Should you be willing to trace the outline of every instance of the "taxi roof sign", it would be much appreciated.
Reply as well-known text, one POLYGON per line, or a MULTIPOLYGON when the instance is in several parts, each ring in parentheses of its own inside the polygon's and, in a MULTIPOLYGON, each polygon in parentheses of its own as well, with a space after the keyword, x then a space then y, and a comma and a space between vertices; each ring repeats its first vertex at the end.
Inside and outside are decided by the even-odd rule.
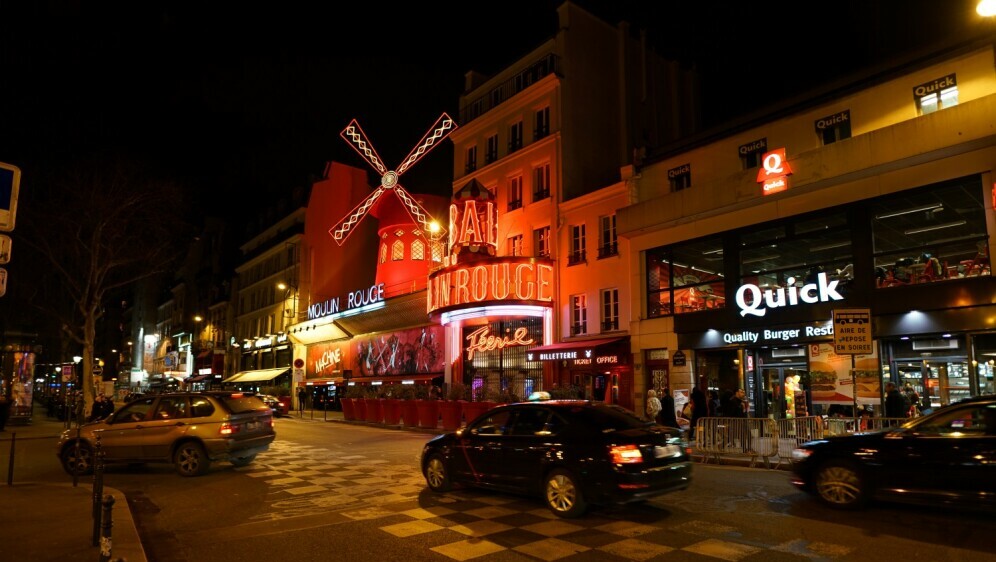
POLYGON ((0 231, 12 231, 14 227, 21 172, 18 167, 8 164, 0 162, 0 231))

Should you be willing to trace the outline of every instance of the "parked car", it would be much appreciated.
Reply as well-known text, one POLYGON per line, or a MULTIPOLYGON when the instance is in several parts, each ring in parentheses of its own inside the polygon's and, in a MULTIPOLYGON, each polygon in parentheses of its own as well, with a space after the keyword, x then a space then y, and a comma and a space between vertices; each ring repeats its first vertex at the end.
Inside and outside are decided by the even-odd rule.
POLYGON ((82 425, 78 440, 76 428, 64 431, 58 440, 56 453, 69 474, 88 474, 92 472, 96 440, 100 436, 100 446, 108 463, 139 463, 158 462, 173 463, 181 476, 195 476, 205 474, 212 461, 226 460, 237 466, 246 466, 275 439, 272 410, 256 396, 239 392, 208 391, 204 392, 182 392, 144 396, 123 406, 104 420, 82 425))
POLYGON ((579 400, 550 400, 508 404, 490 410, 460 430, 435 437, 424 446, 421 457, 421 468, 429 488, 436 492, 444 492, 459 484, 542 497, 550 510, 558 516, 568 518, 581 516, 590 504, 619 504, 643 500, 688 487, 691 475, 689 452, 678 429, 664 427, 643 420, 622 407, 579 400))
POLYGON ((279 398, 271 395, 258 395, 263 402, 273 410, 273 415, 276 417, 287 416, 289 413, 287 405, 279 400, 279 398))
POLYGON ((954 505, 968 507, 996 508, 996 395, 968 399, 943 407, 928 415, 911 419, 900 427, 810 441, 795 449, 792 456, 792 483, 817 497, 829 506, 847 509, 860 508, 875 498, 914 503, 954 505))

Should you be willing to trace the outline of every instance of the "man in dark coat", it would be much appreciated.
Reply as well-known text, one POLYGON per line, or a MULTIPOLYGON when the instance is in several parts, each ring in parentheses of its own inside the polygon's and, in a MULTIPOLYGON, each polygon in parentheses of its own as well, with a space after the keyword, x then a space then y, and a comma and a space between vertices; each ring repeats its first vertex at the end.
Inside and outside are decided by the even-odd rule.
POLYGON ((671 393, 666 390, 661 393, 659 397, 662 407, 661 411, 658 415, 659 423, 669 427, 679 427, 676 415, 676 408, 674 399, 671 393))
POLYGON ((889 381, 885 387, 886 391, 885 406, 885 417, 890 418, 906 418, 906 409, 905 400, 893 382, 889 381))

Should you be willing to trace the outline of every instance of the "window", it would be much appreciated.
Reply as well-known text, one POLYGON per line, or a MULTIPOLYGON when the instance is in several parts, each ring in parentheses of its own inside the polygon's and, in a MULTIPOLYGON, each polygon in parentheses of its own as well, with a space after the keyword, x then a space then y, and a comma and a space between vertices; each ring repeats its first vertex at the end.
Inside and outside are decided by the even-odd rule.
POLYGON ((404 243, 400 240, 396 240, 392 245, 392 261, 399 261, 404 259, 404 243))
POLYGON ((617 288, 603 290, 601 293, 602 319, 602 331, 613 331, 619 329, 619 293, 617 288))
POLYGON ((986 201, 979 175, 943 183, 876 199, 869 202, 872 215, 872 229, 875 273, 877 287, 891 287, 969 277, 991 275, 985 212, 986 201))
POLYGON ((551 414, 548 410, 537 408, 524 408, 518 410, 514 423, 509 435, 531 436, 549 434, 547 427, 547 422, 551 414))
POLYGON ((571 252, 568 258, 568 265, 575 265, 586 261, 585 248, 585 224, 571 226, 571 252))
POLYGON ((647 273, 648 317, 657 317, 725 307, 725 280, 722 273, 724 261, 722 238, 715 236, 707 238, 654 249, 647 252, 647 273))
POLYGON ((599 236, 598 259, 618 255, 618 242, 616 232, 616 214, 599 217, 599 221, 600 231, 599 236))
POLYGON ((533 202, 537 201, 550 197, 550 164, 546 163, 535 168, 533 176, 533 202))
POLYGON ((520 120, 510 126, 509 133, 508 149, 509 153, 513 152, 521 148, 523 144, 523 122, 520 120))
POLYGON ((415 261, 421 261, 425 259, 424 247, 424 243, 420 240, 416 240, 412 242, 411 249, 411 259, 415 261))
POLYGON ((522 207, 522 199, 523 195, 522 186, 522 176, 519 175, 509 178, 508 201, 508 212, 522 207))
POLYGON ((572 307, 571 326, 571 335, 587 334, 587 304, 586 295, 581 294, 571 296, 572 307))
POLYGON ((550 108, 547 106, 537 111, 535 117, 534 140, 538 140, 543 138, 549 134, 550 128, 550 108))
POLYGON ((821 138, 823 145, 828 145, 841 140, 847 139, 851 137, 850 117, 849 110, 845 110, 832 115, 818 119, 815 123, 817 133, 821 138))
POLYGON ((534 249, 536 257, 550 257, 551 253, 550 242, 550 227, 548 226, 534 230, 534 249))
POLYGON ((512 412, 508 410, 504 410, 491 414, 477 422, 470 430, 470 434, 481 435, 503 435, 505 432, 509 423, 512 412))
POLYGON ((387 246, 386 244, 382 244, 380 250, 380 263, 386 263, 387 259, 387 246))
POLYGON ((690 163, 668 170, 669 185, 671 192, 676 192, 691 187, 690 163))
POLYGON ((187 403, 185 398, 181 397, 162 397, 159 402, 153 415, 153 420, 167 420, 187 417, 187 403))
POLYGON ((508 251, 507 255, 512 256, 523 256, 523 236, 520 234, 508 238, 508 251))
POLYGON ((954 106, 958 104, 958 92, 955 73, 914 87, 913 92, 919 115, 925 115, 945 108, 954 106))
POLYGON ((485 160, 486 164, 494 162, 498 159, 498 137, 497 133, 492 135, 487 138, 487 144, 485 160))
POLYGON ((468 173, 475 171, 477 168, 477 146, 472 146, 467 149, 466 153, 465 172, 468 173))
POLYGON ((767 150, 767 146, 766 137, 740 146, 738 150, 743 170, 746 170, 759 167, 761 164, 761 159, 763 155, 767 150))

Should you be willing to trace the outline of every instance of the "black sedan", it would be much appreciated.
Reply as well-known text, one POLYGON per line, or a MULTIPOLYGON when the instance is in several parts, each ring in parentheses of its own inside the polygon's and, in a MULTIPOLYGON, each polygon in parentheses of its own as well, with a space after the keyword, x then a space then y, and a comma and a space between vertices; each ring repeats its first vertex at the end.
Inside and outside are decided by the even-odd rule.
POLYGON ((567 518, 581 516, 590 504, 617 504, 643 500, 666 493, 687 488, 690 482, 691 463, 686 445, 678 428, 667 428, 642 420, 621 407, 577 400, 558 400, 508 404, 491 410, 458 431, 438 436, 428 442, 422 452, 421 467, 428 485, 434 492, 444 492, 459 484, 542 497, 554 514, 567 518))
POLYGON ((912 419, 900 427, 849 436, 833 437, 806 443, 793 451, 793 484, 819 497, 824 503, 837 508, 859 508, 874 498, 925 504, 947 504, 971 508, 996 509, 996 396, 985 396, 965 400, 939 409, 928 415, 912 419))

